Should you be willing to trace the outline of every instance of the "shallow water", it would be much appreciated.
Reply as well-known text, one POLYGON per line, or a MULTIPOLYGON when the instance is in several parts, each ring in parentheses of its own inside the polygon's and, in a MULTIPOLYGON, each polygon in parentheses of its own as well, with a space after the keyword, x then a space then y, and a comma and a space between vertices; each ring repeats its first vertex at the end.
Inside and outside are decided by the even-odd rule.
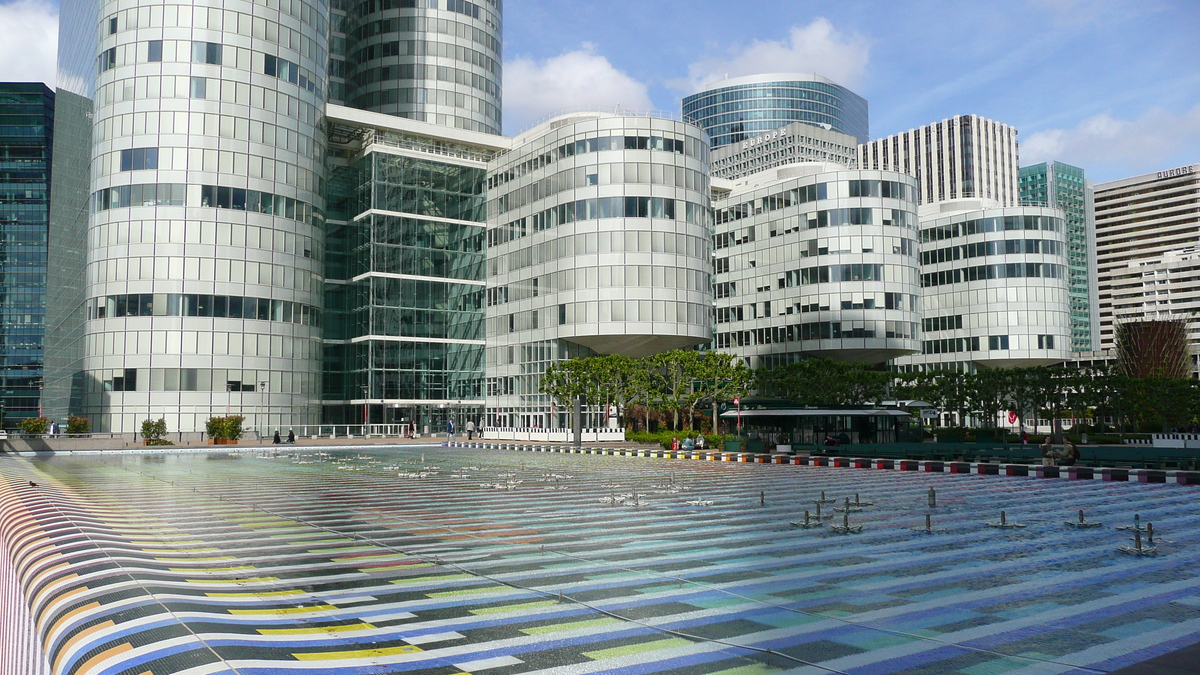
POLYGON ((63 672, 316 673, 732 672, 969 673, 1105 672, 1200 641, 1200 487, 552 454, 410 446, 375 450, 165 455, 85 455, 1 459, 0 503, 8 542, 37 525, 49 544, 28 555, 25 581, 44 589, 34 615, 50 634, 50 657, 63 672), (828 523, 841 524, 845 499, 873 502, 848 515, 860 534, 792 526, 825 490, 832 502, 821 505, 828 523), (1135 513, 1155 526, 1158 556, 1121 554, 1135 513), (1068 528, 1080 508, 1101 527, 1068 528), (1001 512, 1022 528, 988 528, 1001 512), (928 488, 936 488, 938 507, 927 507, 928 488), (920 532, 931 513, 934 534, 920 532), (23 512, 35 518, 14 526, 23 512))

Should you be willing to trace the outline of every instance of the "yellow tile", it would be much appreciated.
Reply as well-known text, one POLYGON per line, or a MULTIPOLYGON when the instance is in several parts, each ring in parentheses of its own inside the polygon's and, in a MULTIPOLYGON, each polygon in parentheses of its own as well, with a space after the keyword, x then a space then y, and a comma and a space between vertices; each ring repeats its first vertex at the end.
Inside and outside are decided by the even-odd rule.
POLYGON ((334 660, 377 657, 422 652, 420 648, 413 646, 393 647, 350 651, 311 653, 292 653, 293 657, 301 661, 334 660))
POLYGON ((267 635, 292 635, 315 634, 328 634, 341 632, 365 630, 370 630, 376 627, 367 623, 357 623, 359 624, 340 625, 306 628, 272 629, 257 629, 260 634, 267 635))

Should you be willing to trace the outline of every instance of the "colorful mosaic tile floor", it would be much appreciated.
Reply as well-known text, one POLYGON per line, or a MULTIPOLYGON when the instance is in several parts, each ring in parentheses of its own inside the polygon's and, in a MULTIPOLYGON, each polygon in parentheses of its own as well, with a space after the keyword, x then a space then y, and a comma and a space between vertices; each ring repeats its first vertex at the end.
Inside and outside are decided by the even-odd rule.
POLYGON ((351 673, 487 673, 804 673, 903 674, 1098 673, 1143 661, 1200 640, 1200 491, 1184 486, 981 476, 410 447, 369 451, 0 458, 0 534, 17 567, 54 672, 73 675, 351 673), (1134 514, 1154 526, 1157 556, 1122 554, 1117 548, 1135 545, 1134 514), (791 523, 814 515, 823 492, 822 527, 801 528, 791 523), (1068 527, 1081 508, 1096 527, 1068 527), (847 519, 862 532, 840 534, 829 528, 847 519))

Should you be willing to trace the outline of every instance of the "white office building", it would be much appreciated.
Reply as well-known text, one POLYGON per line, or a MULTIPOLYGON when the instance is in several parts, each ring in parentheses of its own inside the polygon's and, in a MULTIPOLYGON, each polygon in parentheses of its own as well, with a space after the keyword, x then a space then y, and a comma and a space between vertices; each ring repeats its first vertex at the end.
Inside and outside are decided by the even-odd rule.
POLYGON ((579 356, 610 354, 640 357, 676 348, 705 344, 711 340, 711 249, 709 215, 708 145, 704 132, 692 125, 664 118, 631 116, 619 113, 577 113, 556 118, 514 138, 512 149, 489 163, 487 233, 487 427, 494 438, 518 429, 567 427, 566 410, 552 410, 550 398, 540 392, 541 376, 551 363, 579 356))
POLYGON ((735 143, 731 143, 715 149, 711 152, 711 173, 713 177, 734 180, 784 165, 806 162, 832 162, 851 168, 857 166, 858 143, 856 138, 847 134, 802 122, 795 122, 735 143))
POLYGON ((1017 206, 1019 202, 1019 169, 1017 131, 1014 127, 973 115, 959 115, 942 121, 862 144, 858 149, 858 167, 862 169, 881 169, 898 171, 917 177, 921 189, 917 203, 925 204, 962 198, 978 198, 991 200, 1005 206, 1017 206))
POLYGON ((893 171, 858 171, 827 163, 800 163, 764 171, 732 183, 721 182, 726 190, 714 204, 714 349, 741 355, 751 367, 782 365, 807 356, 876 363, 919 351, 919 305, 916 182, 912 177, 893 171))
POLYGON ((900 371, 939 370, 973 371, 977 367, 1005 367, 1045 365, 1066 361, 1070 354, 1070 308, 1067 284, 1067 256, 1064 220, 1061 210, 1044 207, 1004 207, 988 200, 964 199, 921 207, 920 237, 922 324, 921 353, 896 359, 893 365, 900 371))
POLYGON ((1200 198, 1200 163, 1095 185, 1096 244, 1099 292, 1100 347, 1106 351, 1115 348, 1116 325, 1124 321, 1185 318, 1188 322, 1188 335, 1194 355, 1200 351, 1200 266, 1200 211, 1195 207, 1200 198))

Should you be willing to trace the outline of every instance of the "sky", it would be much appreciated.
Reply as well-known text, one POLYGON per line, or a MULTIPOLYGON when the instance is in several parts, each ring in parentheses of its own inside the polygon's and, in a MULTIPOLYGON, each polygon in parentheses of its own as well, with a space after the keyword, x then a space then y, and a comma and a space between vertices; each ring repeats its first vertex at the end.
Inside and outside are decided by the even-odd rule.
MULTIPOLYGON (((1022 165, 1054 159, 1083 167, 1090 179, 1101 182, 1200 162, 1200 0, 820 0, 758 0, 751 2, 704 0, 506 0, 504 20, 504 133, 515 134, 560 109, 596 106, 659 109, 678 116, 681 98, 712 80, 762 72, 815 72, 846 86, 869 100, 871 137, 882 137, 960 114, 977 114, 1018 128, 1022 165)), ((53 81, 57 4, 45 0, 0 1, 0 80, 53 81)))

